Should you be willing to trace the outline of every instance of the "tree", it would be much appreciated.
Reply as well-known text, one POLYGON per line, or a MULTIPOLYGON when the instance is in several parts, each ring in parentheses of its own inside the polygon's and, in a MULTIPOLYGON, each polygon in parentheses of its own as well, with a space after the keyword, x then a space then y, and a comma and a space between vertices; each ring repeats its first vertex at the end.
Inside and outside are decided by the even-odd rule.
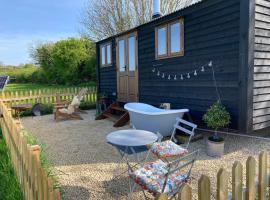
POLYGON ((73 84, 85 82, 89 80, 95 80, 95 46, 93 42, 87 39, 82 39, 68 38, 70 39, 57 41, 56 43, 51 43, 39 44, 32 48, 30 54, 37 64, 39 64, 42 70, 42 75, 35 74, 38 76, 44 75, 49 83, 62 84, 73 84))
MULTIPOLYGON (((151 20, 152 16, 152 0, 89 0, 82 14, 82 18, 81 22, 84 28, 84 33, 94 40, 99 40, 116 34, 127 30, 139 25, 147 22, 151 20)), ((167 14, 181 8, 186 7, 186 0, 162 0, 161 3, 161 11, 163 14, 167 14)), ((199 0, 192 0, 197 1, 199 0)))

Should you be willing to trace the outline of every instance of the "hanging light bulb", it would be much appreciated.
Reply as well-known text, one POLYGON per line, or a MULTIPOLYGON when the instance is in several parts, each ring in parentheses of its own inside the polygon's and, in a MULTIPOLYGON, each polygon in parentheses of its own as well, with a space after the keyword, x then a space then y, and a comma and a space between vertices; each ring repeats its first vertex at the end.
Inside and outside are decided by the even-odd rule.
POLYGON ((204 72, 205 70, 203 65, 201 71, 204 72))
POLYGON ((156 69, 154 67, 152 70, 153 74, 154 73, 156 69))
POLYGON ((212 67, 212 63, 213 64, 211 60, 208 65, 210 67, 212 67))
POLYGON ((175 74, 174 79, 175 80, 177 80, 177 76, 175 74))
POLYGON ((163 72, 162 77, 163 78, 165 78, 165 74, 163 72))
POLYGON ((197 76, 197 71, 195 69, 194 74, 194 76, 197 76))
POLYGON ((157 75, 158 76, 160 76, 160 72, 158 70, 157 75))
POLYGON ((187 78, 189 79, 190 78, 190 74, 188 72, 187 74, 187 78))
POLYGON ((184 79, 182 73, 181 76, 181 80, 183 80, 184 79))
POLYGON ((168 80, 172 79, 171 78, 169 74, 168 76, 168 80))

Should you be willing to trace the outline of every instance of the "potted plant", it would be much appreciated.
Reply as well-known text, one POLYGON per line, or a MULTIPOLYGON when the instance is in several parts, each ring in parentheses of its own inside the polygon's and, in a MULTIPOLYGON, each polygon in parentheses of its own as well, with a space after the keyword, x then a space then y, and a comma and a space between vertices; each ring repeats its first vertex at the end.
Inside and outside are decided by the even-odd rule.
POLYGON ((215 132, 214 135, 210 136, 207 141, 207 154, 214 157, 217 156, 222 156, 224 153, 224 138, 218 135, 217 130, 224 127, 228 126, 231 118, 229 113, 227 112, 225 107, 222 105, 220 101, 217 101, 210 107, 204 115, 203 117, 203 121, 207 124, 208 127, 214 129, 215 132))

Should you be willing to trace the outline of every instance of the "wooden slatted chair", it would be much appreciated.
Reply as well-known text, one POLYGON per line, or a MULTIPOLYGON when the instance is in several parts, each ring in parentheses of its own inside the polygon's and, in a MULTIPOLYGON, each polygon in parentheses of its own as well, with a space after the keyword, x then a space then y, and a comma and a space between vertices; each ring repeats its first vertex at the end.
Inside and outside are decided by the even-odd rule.
POLYGON ((81 120, 83 119, 76 111, 76 107, 80 104, 80 100, 79 100, 76 95, 73 99, 73 101, 69 104, 67 108, 64 108, 61 106, 58 107, 56 106, 55 105, 54 118, 58 122, 60 117, 67 119, 77 119, 81 120))
MULTIPOLYGON (((83 113, 87 113, 79 108, 80 104, 83 99, 83 97, 87 94, 88 90, 87 88, 82 88, 77 95, 73 97, 73 101, 75 97, 79 99, 80 103, 79 104, 75 106, 75 112, 83 113)), ((61 101, 60 97, 58 97, 57 101, 54 105, 54 110, 56 111, 58 109, 64 108, 68 108, 68 107, 71 103, 71 101, 61 101)))
POLYGON ((174 127, 173 132, 171 136, 171 139, 166 141, 161 142, 157 142, 148 147, 152 153, 158 157, 160 159, 168 161, 167 160, 167 159, 172 157, 183 156, 188 153, 188 148, 191 140, 194 135, 195 132, 194 132, 197 127, 197 125, 180 118, 177 118, 174 127), (175 135, 177 130, 179 130, 188 135, 189 135, 189 137, 188 141, 185 146, 181 146, 175 143, 178 141, 176 140, 175 135))

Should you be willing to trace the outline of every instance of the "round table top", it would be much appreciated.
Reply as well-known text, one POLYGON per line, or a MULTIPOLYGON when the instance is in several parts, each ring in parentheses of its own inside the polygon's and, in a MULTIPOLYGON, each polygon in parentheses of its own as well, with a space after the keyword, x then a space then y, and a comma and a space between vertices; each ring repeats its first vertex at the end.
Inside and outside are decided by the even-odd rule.
POLYGON ((157 141, 158 140, 158 136, 155 134, 149 131, 141 130, 130 129, 126 130, 121 130, 112 132, 106 136, 108 142, 115 145, 122 146, 130 147, 143 146, 151 144, 157 141))

